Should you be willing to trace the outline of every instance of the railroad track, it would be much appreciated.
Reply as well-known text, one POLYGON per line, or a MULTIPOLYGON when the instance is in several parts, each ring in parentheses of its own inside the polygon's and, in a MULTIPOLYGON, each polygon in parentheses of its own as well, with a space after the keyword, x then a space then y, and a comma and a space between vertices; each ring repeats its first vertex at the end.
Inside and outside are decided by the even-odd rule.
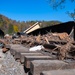
POLYGON ((39 51, 29 51, 29 48, 25 48, 24 46, 17 44, 10 44, 10 50, 11 56, 12 54, 15 60, 20 62, 23 66, 25 71, 25 75, 67 75, 65 74, 71 75, 75 75, 75 61, 69 61, 67 60, 68 61, 63 60, 65 61, 54 59, 53 57, 46 54, 43 53, 45 52, 39 51))

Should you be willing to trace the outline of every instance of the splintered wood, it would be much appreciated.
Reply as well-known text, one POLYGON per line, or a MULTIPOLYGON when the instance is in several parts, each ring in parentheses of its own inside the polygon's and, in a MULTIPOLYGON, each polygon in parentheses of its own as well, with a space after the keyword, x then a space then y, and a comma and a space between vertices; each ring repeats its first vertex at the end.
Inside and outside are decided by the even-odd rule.
POLYGON ((70 37, 67 33, 63 32, 64 33, 48 33, 44 35, 40 35, 40 34, 37 36, 35 36, 31 35, 27 37, 27 35, 25 39, 24 37, 24 41, 22 38, 22 44, 23 44, 28 47, 31 47, 36 45, 40 45, 40 44, 44 46, 46 48, 42 50, 45 51, 46 51, 52 54, 56 55, 59 60, 63 60, 69 58, 73 58, 74 59, 71 53, 72 53, 72 50, 73 52, 75 48, 73 44, 74 42, 74 40, 70 38, 70 37), (73 51, 72 49, 73 47, 73 51))
POLYGON ((71 49, 72 45, 72 41, 70 41, 65 45, 64 45, 59 48, 59 52, 58 55, 59 53, 58 58, 61 60, 63 60, 67 57, 68 53, 71 49))
POLYGON ((56 58, 60 60, 69 59, 67 58, 71 59, 75 59, 75 45, 74 47, 75 44, 73 39, 71 39, 70 35, 69 35, 65 32, 62 33, 48 33, 43 35, 39 34, 38 36, 29 35, 21 37, 16 39, 12 39, 12 43, 15 44, 22 44, 24 46, 29 48, 30 47, 36 46, 39 45, 43 45, 44 46, 44 50, 43 48, 42 51, 47 52, 49 52, 51 56, 52 54, 54 56, 55 54, 55 57, 58 57, 56 58))
POLYGON ((23 39, 19 38, 21 39, 21 43, 28 47, 28 46, 31 47, 33 46, 43 44, 41 45, 48 44, 54 44, 52 43, 56 44, 54 43, 59 44, 57 43, 62 44, 63 44, 67 43, 70 39, 69 35, 66 33, 47 33, 49 34, 41 35, 39 34, 38 36, 34 36, 30 35, 31 36, 25 36, 25 38, 23 39))

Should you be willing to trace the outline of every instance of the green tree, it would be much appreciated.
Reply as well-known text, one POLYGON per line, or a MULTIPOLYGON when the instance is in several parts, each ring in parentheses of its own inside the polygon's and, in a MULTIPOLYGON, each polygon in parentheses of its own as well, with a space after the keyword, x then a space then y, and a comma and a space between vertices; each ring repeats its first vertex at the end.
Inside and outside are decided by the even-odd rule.
POLYGON ((12 34, 14 32, 13 25, 11 24, 9 24, 8 30, 8 34, 12 34))

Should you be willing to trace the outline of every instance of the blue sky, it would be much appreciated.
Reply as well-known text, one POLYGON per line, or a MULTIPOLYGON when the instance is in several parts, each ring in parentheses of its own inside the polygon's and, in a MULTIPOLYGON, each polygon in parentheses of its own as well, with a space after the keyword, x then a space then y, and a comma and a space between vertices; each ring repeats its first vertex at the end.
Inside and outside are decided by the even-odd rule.
POLYGON ((23 21, 40 20, 44 20, 47 21, 56 20, 64 22, 71 21, 72 20, 66 13, 66 11, 71 11, 72 12, 75 6, 74 3, 71 3, 70 5, 69 0, 67 0, 67 3, 65 3, 66 7, 65 9, 59 10, 61 9, 57 10, 54 10, 52 9, 47 1, 48 0, 0 0, 0 14, 2 14, 9 18, 14 19, 12 20, 23 21))

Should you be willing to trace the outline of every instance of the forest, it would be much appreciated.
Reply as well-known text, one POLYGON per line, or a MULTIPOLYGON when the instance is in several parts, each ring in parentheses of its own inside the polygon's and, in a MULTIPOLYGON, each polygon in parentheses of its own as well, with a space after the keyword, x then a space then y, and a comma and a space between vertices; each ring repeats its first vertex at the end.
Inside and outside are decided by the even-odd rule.
POLYGON ((33 25, 33 24, 37 22, 41 23, 41 27, 45 27, 58 24, 63 22, 57 21, 43 21, 45 20, 41 21, 18 21, 10 19, 7 17, 1 14, 0 15, 0 28, 3 32, 4 31, 5 34, 11 34, 19 32, 23 32, 25 30, 29 27, 33 25))

